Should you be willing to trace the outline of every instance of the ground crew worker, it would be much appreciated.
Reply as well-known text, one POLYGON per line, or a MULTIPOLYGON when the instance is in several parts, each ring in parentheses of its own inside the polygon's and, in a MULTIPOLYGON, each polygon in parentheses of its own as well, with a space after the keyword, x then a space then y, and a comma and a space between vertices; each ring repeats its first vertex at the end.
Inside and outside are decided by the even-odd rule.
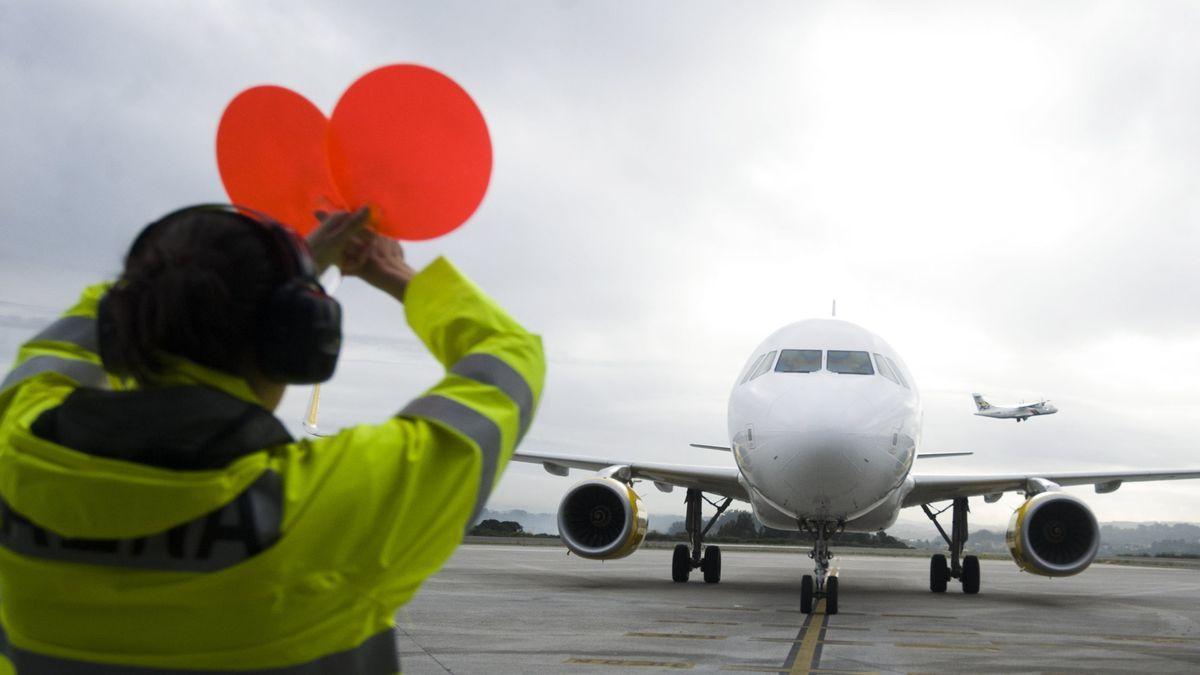
POLYGON ((333 215, 311 236, 312 258, 303 240, 264 218, 224 207, 202 206, 174 212, 146 228, 132 246, 116 284, 87 288, 74 308, 24 345, 0 393, 0 673, 147 673, 248 670, 274 673, 392 673, 400 669, 393 637, 393 615, 447 559, 478 512, 531 421, 542 387, 545 366, 539 338, 527 332, 442 258, 415 275, 405 262, 399 245, 363 230, 366 212, 333 215), (386 422, 351 427, 331 437, 294 440, 272 413, 287 384, 328 379, 340 346, 340 308, 316 284, 317 266, 334 263, 403 302, 409 325, 448 371, 445 378, 386 422))

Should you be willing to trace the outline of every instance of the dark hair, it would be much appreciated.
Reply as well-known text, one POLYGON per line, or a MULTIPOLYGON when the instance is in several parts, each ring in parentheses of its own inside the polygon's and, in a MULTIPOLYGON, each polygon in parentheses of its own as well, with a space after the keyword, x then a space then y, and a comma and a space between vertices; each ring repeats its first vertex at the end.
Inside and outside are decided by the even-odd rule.
POLYGON ((283 282, 286 274, 261 229, 251 218, 231 210, 197 208, 174 213, 151 225, 136 239, 126 257, 124 271, 103 299, 100 320, 101 357, 107 370, 144 381, 162 368, 160 356, 166 352, 231 374, 244 375, 253 362, 257 311, 272 291, 283 282))

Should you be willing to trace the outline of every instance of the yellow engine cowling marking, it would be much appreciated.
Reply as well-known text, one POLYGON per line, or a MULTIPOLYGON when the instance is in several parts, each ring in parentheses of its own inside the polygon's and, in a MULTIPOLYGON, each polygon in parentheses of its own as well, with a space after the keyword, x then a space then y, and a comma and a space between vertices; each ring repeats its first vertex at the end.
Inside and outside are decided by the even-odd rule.
POLYGON ((648 530, 648 514, 643 505, 639 495, 628 485, 612 479, 607 479, 620 485, 624 490, 629 501, 632 525, 623 545, 611 555, 605 557, 604 559, 618 559, 628 556, 638 549, 643 542, 648 530))
POLYGON ((1028 499, 1013 511, 1009 526, 1006 532, 1006 544, 1013 559, 1021 570, 1036 573, 1028 563, 1024 555, 1021 533, 1021 527, 1024 523, 1026 511, 1033 500, 1028 499))

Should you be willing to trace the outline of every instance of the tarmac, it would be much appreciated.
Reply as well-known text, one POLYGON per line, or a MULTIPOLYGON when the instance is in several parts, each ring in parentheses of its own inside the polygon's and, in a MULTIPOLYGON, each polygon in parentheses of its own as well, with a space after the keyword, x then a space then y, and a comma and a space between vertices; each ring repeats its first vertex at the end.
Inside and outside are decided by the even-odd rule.
POLYGON ((600 673, 675 670, 779 673, 920 672, 1200 672, 1200 570, 1096 564, 1074 578, 1047 579, 1020 572, 1011 561, 983 560, 981 593, 965 596, 955 581, 944 595, 928 592, 928 558, 847 555, 833 560, 840 579, 839 614, 799 614, 799 577, 812 568, 804 554, 723 548, 722 581, 706 585, 697 569, 686 585, 670 581, 670 550, 644 549, 623 560, 599 562, 581 559, 556 546, 465 545, 397 616, 400 651, 404 673, 600 673))

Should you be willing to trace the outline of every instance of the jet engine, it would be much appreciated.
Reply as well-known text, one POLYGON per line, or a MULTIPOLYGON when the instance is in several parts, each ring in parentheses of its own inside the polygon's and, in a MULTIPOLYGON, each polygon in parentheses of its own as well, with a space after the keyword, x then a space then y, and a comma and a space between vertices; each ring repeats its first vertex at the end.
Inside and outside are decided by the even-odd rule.
POLYGON ((1097 553, 1099 545, 1099 527, 1095 516, 1082 500, 1062 492, 1042 492, 1030 498, 1014 512, 1006 536, 1006 543, 1016 563, 1025 571, 1048 577, 1070 576, 1081 572, 1091 564, 1097 553))
POLYGON ((558 512, 558 529, 563 542, 573 552, 582 557, 601 560, 622 558, 634 552, 642 543, 647 532, 648 516, 637 493, 628 485, 612 478, 594 477, 583 481, 570 489, 562 499, 558 512))

